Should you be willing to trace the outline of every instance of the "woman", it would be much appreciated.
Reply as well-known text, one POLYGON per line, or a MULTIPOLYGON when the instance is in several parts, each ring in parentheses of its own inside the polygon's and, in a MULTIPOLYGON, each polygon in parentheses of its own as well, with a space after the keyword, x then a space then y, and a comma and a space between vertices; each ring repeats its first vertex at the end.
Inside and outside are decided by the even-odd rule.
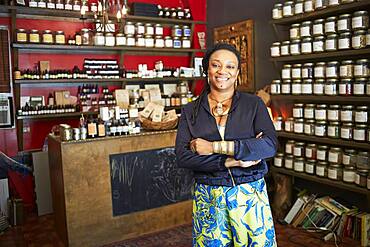
POLYGON ((193 246, 276 246, 275 233, 264 178, 268 170, 264 159, 275 156, 277 141, 275 131, 267 110, 262 100, 256 96, 236 91, 236 82, 240 68, 240 55, 234 47, 220 42, 206 52, 203 63, 208 83, 197 100, 183 107, 179 124, 176 142, 176 153, 179 167, 187 168, 194 171, 195 183, 193 206, 193 246))

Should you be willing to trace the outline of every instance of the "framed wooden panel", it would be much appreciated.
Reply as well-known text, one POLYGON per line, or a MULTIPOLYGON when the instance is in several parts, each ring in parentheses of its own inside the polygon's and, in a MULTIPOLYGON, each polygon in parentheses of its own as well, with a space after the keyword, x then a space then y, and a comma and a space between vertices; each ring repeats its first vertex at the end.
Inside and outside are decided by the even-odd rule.
POLYGON ((251 92, 255 92, 254 67, 254 24, 253 20, 246 20, 241 22, 230 24, 223 26, 214 28, 213 35, 214 33, 214 43, 225 42, 234 45, 241 54, 241 69, 238 78, 238 88, 243 91, 251 92))

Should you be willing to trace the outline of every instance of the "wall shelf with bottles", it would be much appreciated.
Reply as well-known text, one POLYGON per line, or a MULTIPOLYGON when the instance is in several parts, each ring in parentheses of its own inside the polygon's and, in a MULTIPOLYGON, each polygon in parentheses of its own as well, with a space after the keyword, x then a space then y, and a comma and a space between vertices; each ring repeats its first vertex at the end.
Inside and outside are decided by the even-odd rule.
POLYGON ((313 19, 328 17, 334 15, 338 15, 343 13, 347 13, 353 11, 369 8, 370 6, 370 1, 366 0, 361 0, 363 1, 357 1, 352 3, 342 4, 337 6, 331 7, 326 8, 321 10, 316 10, 312 12, 308 13, 305 13, 289 17, 281 18, 282 19, 271 20, 270 23, 274 25, 287 25, 308 20, 315 20, 313 19))
POLYGON ((356 96, 328 96, 308 95, 272 95, 271 98, 274 101, 289 101, 306 102, 310 102, 315 103, 313 102, 321 103, 319 102, 325 103, 323 102, 331 103, 329 102, 336 103, 341 102, 354 103, 369 104, 370 102, 370 97, 356 96))

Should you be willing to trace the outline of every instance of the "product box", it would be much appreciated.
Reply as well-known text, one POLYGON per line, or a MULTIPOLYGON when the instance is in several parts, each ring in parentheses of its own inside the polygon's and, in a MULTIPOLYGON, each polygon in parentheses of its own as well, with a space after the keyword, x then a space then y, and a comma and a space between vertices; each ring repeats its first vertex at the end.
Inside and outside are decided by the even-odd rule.
POLYGON ((145 118, 149 119, 149 118, 154 110, 155 106, 155 104, 151 102, 148 103, 148 104, 140 114, 145 118))
POLYGON ((117 105, 122 108, 126 108, 126 110, 129 106, 129 91, 126 89, 116 89, 114 93, 114 94, 116 101, 117 105))
POLYGON ((55 94, 55 99, 56 105, 63 105, 70 104, 70 97, 71 95, 69 91, 63 90, 65 91, 56 91, 55 94))
POLYGON ((151 116, 152 117, 152 121, 155 122, 160 122, 162 121, 162 117, 164 110, 164 106, 159 105, 155 105, 154 108, 154 109, 151 116))

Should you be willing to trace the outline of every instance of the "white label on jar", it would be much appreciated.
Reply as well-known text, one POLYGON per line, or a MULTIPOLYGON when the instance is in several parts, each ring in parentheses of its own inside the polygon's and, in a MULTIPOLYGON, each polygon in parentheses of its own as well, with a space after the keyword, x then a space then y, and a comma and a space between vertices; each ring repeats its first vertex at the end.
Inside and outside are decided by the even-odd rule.
POLYGON ((338 49, 349 49, 350 47, 350 39, 348 38, 342 38, 344 39, 339 39, 338 42, 338 49))
POLYGON ((325 33, 334 33, 335 31, 335 22, 333 21, 331 22, 326 22, 325 25, 325 33))
POLYGON ((280 85, 278 84, 271 84, 271 94, 280 94, 280 85))
POLYGON ((36 1, 30 1, 29 3, 29 7, 37 7, 37 5, 38 5, 36 1))
POLYGON ((364 141, 365 139, 365 130, 363 129, 354 129, 353 138, 354 140, 359 141, 364 141))
POLYGON ((323 84, 314 84, 314 94, 323 94, 324 92, 324 88, 323 84))
POLYGON ((309 69, 307 68, 302 68, 301 72, 302 74, 302 78, 310 78, 309 73, 309 69))
POLYGON ((291 70, 289 69, 282 69, 282 79, 290 79, 291 77, 291 70))
POLYGON ((56 9, 64 9, 64 4, 62 3, 57 3, 56 5, 56 9))
POLYGON ((360 175, 359 174, 355 174, 355 184, 359 185, 360 183, 360 175))
POLYGON ((298 36, 298 28, 291 28, 290 31, 290 38, 293 39, 297 38, 298 36))
POLYGON ((296 156, 300 156, 298 157, 302 156, 302 148, 298 147, 294 147, 293 150, 293 155, 296 156))
POLYGON ((289 16, 293 15, 292 10, 292 5, 287 5, 289 6, 284 6, 283 9, 283 16, 289 16))
POLYGON ((46 8, 46 3, 43 1, 39 1, 38 3, 38 7, 41 8, 46 8))
POLYGON ((342 161, 343 165, 350 165, 350 156, 345 154, 343 154, 342 161))
POLYGON ((312 84, 302 84, 302 94, 312 94, 312 84))
POLYGON ((325 176, 325 167, 317 166, 316 167, 316 174, 319 176, 325 176))
POLYGON ((352 184, 355 180, 355 175, 354 171, 343 171, 343 181, 348 182, 352 182, 352 184))
POLYGON ((352 17, 352 29, 360 28, 363 27, 362 18, 362 16, 357 16, 359 17, 352 17))
POLYGON ((333 169, 329 168, 328 171, 328 178, 333 179, 337 179, 338 174, 336 169, 334 167, 333 169))
POLYGON ((315 9, 322 8, 323 6, 323 0, 316 0, 315 3, 315 9))
POLYGON ((306 164, 305 169, 306 173, 313 174, 314 172, 314 165, 308 164, 306 164))
POLYGON ((335 5, 339 5, 339 0, 329 0, 329 4, 330 6, 335 5))
POLYGON ((332 66, 328 67, 326 69, 326 77, 336 77, 337 75, 337 71, 336 67, 332 66))
POLYGON ((302 118, 303 116, 303 108, 293 108, 293 117, 296 118, 302 118))
POLYGON ((133 34, 131 35, 135 34, 135 27, 132 25, 125 25, 124 30, 125 34, 133 34))
POLYGON ((301 37, 309 37, 311 36, 310 31, 310 26, 303 26, 305 27, 301 27, 300 32, 301 30, 301 37))
POLYGON ((341 65, 339 71, 340 69, 340 77, 344 77, 351 76, 352 74, 350 68, 350 66, 348 65, 341 65))
POLYGON ((325 44, 326 50, 335 50, 335 40, 333 39, 327 39, 325 44))
POLYGON ((294 170, 299 172, 303 172, 304 170, 304 163, 300 161, 296 161, 295 163, 294 161, 294 170))
POLYGON ((303 133, 303 123, 294 123, 294 132, 297 133, 303 133))
POLYGON ((289 50, 288 45, 283 45, 285 46, 281 46, 281 55, 289 55, 289 50))
POLYGON ((309 0, 308 1, 306 0, 304 3, 304 11, 306 12, 310 12, 314 10, 313 7, 313 1, 309 0))
POLYGON ((293 161, 290 159, 286 159, 285 162, 285 168, 290 169, 294 168, 293 167, 293 161))
POLYGON ((345 84, 339 84, 339 94, 342 95, 347 95, 347 85, 345 84))
POLYGON ((314 41, 313 44, 313 51, 316 52, 323 52, 324 50, 324 42, 322 41, 314 41))
POLYGON ((274 159, 274 165, 277 167, 282 167, 282 158, 278 158, 276 156, 274 159))
POLYGON ((328 126, 328 136, 331 137, 336 137, 336 128, 338 127, 332 126, 328 126))
POLYGON ((328 113, 328 120, 332 121, 336 121, 339 120, 339 110, 330 110, 329 108, 328 113))
POLYGON ((318 136, 325 136, 325 126, 315 126, 315 135, 318 136))
POLYGON ((312 158, 312 149, 310 148, 306 148, 305 151, 305 156, 308 158, 312 158))
POLYGON ((361 46, 361 35, 356 35, 358 36, 352 36, 352 47, 355 48, 360 48, 361 46))
POLYGON ((282 84, 282 93, 285 94, 290 94, 290 84, 282 84))
POLYGON ((348 110, 350 111, 345 111, 347 110, 343 111, 342 109, 341 114, 341 121, 351 122, 353 117, 352 112, 353 111, 348 110))
POLYGON ((365 76, 365 73, 366 67, 362 65, 355 65, 354 68, 354 76, 365 76))
POLYGON ((51 2, 48 2, 47 4, 47 8, 51 9, 55 9, 55 3, 51 2))
POLYGON ((301 84, 292 84, 292 94, 301 94, 301 84))
POLYGON ((350 139, 350 129, 348 128, 343 128, 342 126, 341 131, 341 138, 346 139, 350 139))
POLYGON ((303 3, 296 3, 295 6, 295 11, 294 9, 295 14, 299 14, 303 13, 303 3))
POLYGON ((366 123, 368 119, 368 113, 364 111, 359 111, 357 112, 356 110, 355 115, 355 122, 366 123))
POLYGON ((313 33, 314 35, 323 34, 323 24, 315 24, 317 25, 313 25, 313 33))
POLYGON ((285 150, 286 153, 291 154, 293 153, 293 145, 288 143, 286 143, 285 150))
POLYGON ((311 42, 305 42, 303 43, 302 41, 302 53, 312 53, 312 46, 311 42))
POLYGON ((271 47, 271 55, 272 57, 276 57, 280 56, 280 48, 278 47, 273 46, 275 47, 271 47))
POLYGON ((274 19, 278 19, 282 18, 282 10, 280 10, 276 8, 275 7, 272 11, 273 20, 274 19))
POLYGON ((326 83, 325 88, 324 90, 326 95, 336 95, 336 91, 335 88, 336 90, 336 85, 327 84, 326 83))
POLYGON ((317 150, 317 158, 318 160, 325 161, 326 157, 326 151, 322 150, 317 150))
POLYGON ((324 68, 320 66, 321 67, 315 67, 314 70, 314 74, 315 78, 320 78, 324 77, 324 68))
POLYGON ((301 69, 299 68, 300 69, 294 68, 292 70, 292 78, 299 78, 297 79, 301 78, 301 69))
POLYGON ((138 26, 137 27, 137 31, 136 29, 137 34, 144 34, 145 32, 145 26, 141 25, 140 25, 138 26))
POLYGON ((74 7, 70 4, 65 4, 65 9, 68 10, 72 10, 73 8, 74 7))
POLYGON ((318 120, 326 120, 326 110, 322 110, 318 109, 316 110, 315 111, 315 119, 318 120))
POLYGON ((339 155, 338 153, 329 152, 328 159, 328 161, 334 163, 338 163, 339 155))
POLYGON ((314 117, 314 109, 312 108, 305 108, 304 111, 304 117, 308 119, 313 119, 314 117))
POLYGON ((312 133, 311 124, 305 124, 304 127, 304 132, 305 134, 309 134, 310 135, 312 133))
POLYGON ((353 91, 354 95, 364 95, 365 93, 365 85, 363 84, 356 84, 356 82, 353 86, 353 91))
POLYGON ((300 54, 299 49, 299 44, 293 44, 290 46, 291 54, 294 55, 300 54))
POLYGON ((339 19, 337 25, 338 23, 338 31, 347 30, 347 26, 348 26, 347 24, 348 20, 346 19, 339 19))

